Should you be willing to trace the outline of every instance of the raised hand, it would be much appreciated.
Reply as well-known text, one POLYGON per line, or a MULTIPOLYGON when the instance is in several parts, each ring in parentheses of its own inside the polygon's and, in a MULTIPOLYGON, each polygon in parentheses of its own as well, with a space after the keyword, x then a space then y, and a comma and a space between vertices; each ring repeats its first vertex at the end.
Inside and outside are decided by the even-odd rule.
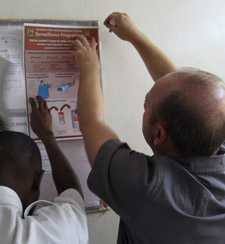
POLYGON ((75 52, 76 60, 78 63, 80 67, 81 73, 84 72, 82 73, 93 71, 98 71, 100 66, 99 64, 99 60, 96 48, 97 44, 95 40, 96 39, 92 39, 91 43, 89 43, 85 36, 79 36, 75 41, 74 45, 75 47, 75 52))
POLYGON ((34 98, 30 98, 29 100, 31 105, 31 109, 32 109, 30 117, 31 123, 31 127, 32 129, 39 138, 43 140, 50 138, 48 137, 53 137, 52 126, 52 118, 50 113, 46 102, 43 98, 39 97, 37 97, 37 104, 34 98))
POLYGON ((110 31, 111 32, 115 33, 120 39, 125 40, 131 42, 137 38, 141 33, 135 24, 130 17, 125 13, 115 12, 108 16, 104 22, 105 25, 110 31))

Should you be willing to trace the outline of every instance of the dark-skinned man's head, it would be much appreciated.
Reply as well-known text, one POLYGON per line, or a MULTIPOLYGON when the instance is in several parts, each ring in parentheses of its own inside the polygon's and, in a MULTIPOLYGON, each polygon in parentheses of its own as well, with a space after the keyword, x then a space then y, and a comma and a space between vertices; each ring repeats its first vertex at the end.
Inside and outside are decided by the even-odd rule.
POLYGON ((35 142, 28 136, 22 133, 9 131, 1 131, 0 134, 0 185, 7 186, 16 191, 20 198, 22 202, 24 209, 31 203, 39 198, 40 188, 40 184, 42 173, 41 161, 41 157, 39 149, 35 142))
POLYGON ((143 117, 143 133, 146 140, 153 150, 154 153, 183 156, 187 157, 196 156, 210 156, 216 152, 225 139, 225 86, 222 80, 217 76, 207 72, 192 68, 185 68, 169 74, 159 79, 146 96, 145 103, 145 111, 143 117))

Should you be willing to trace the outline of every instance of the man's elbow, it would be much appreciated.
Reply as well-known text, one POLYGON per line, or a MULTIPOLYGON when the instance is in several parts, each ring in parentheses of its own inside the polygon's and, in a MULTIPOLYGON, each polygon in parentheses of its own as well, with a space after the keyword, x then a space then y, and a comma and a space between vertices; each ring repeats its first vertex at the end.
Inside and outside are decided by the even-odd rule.
POLYGON ((81 132, 84 133, 87 131, 88 131, 93 128, 98 127, 98 125, 100 125, 104 123, 103 119, 95 118, 95 116, 80 116, 79 119, 79 124, 81 132))
POLYGON ((79 121, 79 126, 82 133, 83 134, 92 126, 90 120, 85 119, 87 120, 81 119, 79 121))

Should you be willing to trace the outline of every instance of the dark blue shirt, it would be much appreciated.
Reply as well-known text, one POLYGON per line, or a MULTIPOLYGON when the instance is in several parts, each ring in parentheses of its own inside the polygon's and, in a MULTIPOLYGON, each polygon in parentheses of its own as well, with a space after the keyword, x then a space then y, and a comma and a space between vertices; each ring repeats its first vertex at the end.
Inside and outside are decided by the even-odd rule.
POLYGON ((181 244, 225 244, 225 163, 224 150, 221 149, 218 154, 211 157, 205 157, 177 159, 157 155, 151 157, 131 150, 128 145, 117 140, 108 140, 101 148, 96 158, 95 166, 89 176, 88 183, 90 189, 111 206, 114 211, 121 217, 118 239, 118 243, 147 244, 172 244, 176 243, 181 244))

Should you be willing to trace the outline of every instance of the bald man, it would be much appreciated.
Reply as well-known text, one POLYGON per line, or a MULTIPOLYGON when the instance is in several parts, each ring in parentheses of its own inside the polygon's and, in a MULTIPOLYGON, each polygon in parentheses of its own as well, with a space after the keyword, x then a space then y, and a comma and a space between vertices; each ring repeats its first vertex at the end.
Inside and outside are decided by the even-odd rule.
MULTIPOLYGON (((120 217, 118 243, 147 244, 172 244, 177 243, 188 244, 192 243, 201 244, 223 244, 225 239, 225 151, 222 146, 225 138, 225 87, 221 79, 214 75, 194 68, 176 70, 174 65, 135 25, 126 13, 113 13, 105 20, 105 25, 122 40, 126 40, 134 46, 140 55, 155 83, 145 97, 143 121, 143 135, 155 155, 151 156, 132 150, 127 143, 121 142, 118 135, 106 124, 103 114, 103 99, 100 86, 99 61, 96 52, 96 42, 89 43, 83 36, 76 41, 77 57, 81 70, 81 77, 78 103, 81 129, 83 133, 87 152, 93 169, 89 176, 88 182, 90 189, 111 206, 120 217)), ((125 90, 123 96, 128 96, 125 90)))
POLYGON ((59 243, 66 244, 88 244, 88 233, 86 216, 83 196, 78 178, 72 168, 70 164, 58 146, 52 130, 51 116, 49 112, 45 101, 40 96, 37 103, 34 99, 31 99, 32 110, 31 119, 31 123, 33 130, 42 141, 47 151, 51 166, 53 178, 58 194, 58 196, 52 201, 47 201, 39 200, 40 186, 41 180, 44 172, 42 168, 41 155, 37 144, 28 136, 22 133, 3 130, 0 133, 0 244, 55 244, 59 243))

